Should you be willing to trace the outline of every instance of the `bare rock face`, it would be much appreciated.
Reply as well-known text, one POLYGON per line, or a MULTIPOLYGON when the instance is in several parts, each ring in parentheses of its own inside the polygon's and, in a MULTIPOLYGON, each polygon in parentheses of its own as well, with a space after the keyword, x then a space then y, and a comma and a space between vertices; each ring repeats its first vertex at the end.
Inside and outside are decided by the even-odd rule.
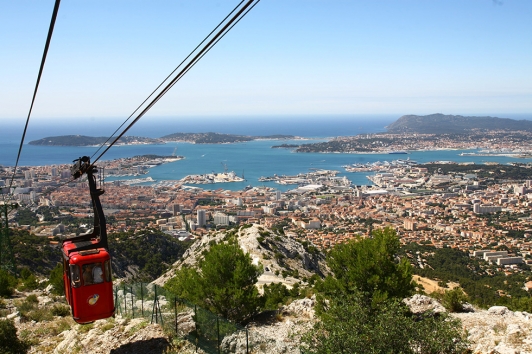
POLYGON ((181 334, 183 335, 187 335, 192 332, 196 329, 195 323, 192 312, 182 312, 177 315, 177 327, 181 334))
MULTIPOLYGON (((262 264, 265 273, 259 277, 258 287, 274 282, 283 283, 289 287, 293 286, 296 282, 300 282, 303 277, 309 277, 315 274, 324 275, 329 273, 325 260, 324 254, 320 252, 311 244, 304 244, 292 238, 277 234, 259 225, 253 225, 247 228, 241 227, 235 235, 242 250, 250 255, 255 265, 262 264)), ((190 246, 180 260, 173 265, 172 269, 153 282, 162 287, 175 273, 175 269, 178 269, 184 265, 195 266, 200 258, 203 251, 209 248, 212 242, 222 242, 227 236, 226 231, 213 235, 207 235, 190 246)))
POLYGON ((474 313, 463 313, 451 314, 452 316, 461 320, 463 327, 467 330, 468 338, 471 343, 471 348, 474 353, 491 354, 491 353, 508 354, 521 354, 532 353, 532 315, 525 312, 513 312, 503 306, 494 306, 486 310, 477 311, 474 313))
POLYGON ((288 315, 293 316, 297 318, 303 318, 314 319, 315 315, 314 307, 316 303, 316 297, 312 295, 312 298, 307 298, 295 300, 288 305, 282 307, 280 311, 283 315, 288 315))

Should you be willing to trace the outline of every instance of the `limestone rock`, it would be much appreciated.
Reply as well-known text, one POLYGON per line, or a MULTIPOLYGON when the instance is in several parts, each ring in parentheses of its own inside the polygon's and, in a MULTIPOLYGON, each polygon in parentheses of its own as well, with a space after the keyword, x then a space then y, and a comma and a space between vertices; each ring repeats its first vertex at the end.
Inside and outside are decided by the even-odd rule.
POLYGON ((428 296, 423 295, 419 294, 416 294, 410 298, 403 299, 403 301, 410 309, 413 313, 418 314, 423 313, 428 311, 432 311, 435 313, 443 313, 447 310, 436 300, 428 296))

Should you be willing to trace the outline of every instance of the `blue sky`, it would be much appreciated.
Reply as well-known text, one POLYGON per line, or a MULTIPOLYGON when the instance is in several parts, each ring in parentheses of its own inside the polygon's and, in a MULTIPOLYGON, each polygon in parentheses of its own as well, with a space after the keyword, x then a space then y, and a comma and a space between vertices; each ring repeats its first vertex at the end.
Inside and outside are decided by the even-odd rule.
MULTIPOLYGON (((315 0, 263 0, 144 117, 221 117, 335 115, 391 115, 443 113, 449 114, 524 115, 532 112, 532 0, 373 0, 369 1, 315 0)), ((63 0, 32 117, 33 122, 107 118, 121 123, 144 99, 239 1, 145 0, 63 0)), ((50 0, 0 0, 0 120, 22 125, 28 111, 54 2, 50 0)))

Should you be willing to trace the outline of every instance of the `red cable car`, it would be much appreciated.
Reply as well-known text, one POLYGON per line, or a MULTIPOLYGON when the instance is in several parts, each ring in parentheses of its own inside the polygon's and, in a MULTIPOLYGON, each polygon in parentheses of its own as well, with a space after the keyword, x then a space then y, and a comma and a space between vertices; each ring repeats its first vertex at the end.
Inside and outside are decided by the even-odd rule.
POLYGON ((115 312, 110 255, 108 251, 108 247, 105 218, 99 197, 105 192, 101 189, 96 188, 96 178, 93 174, 97 172, 96 167, 90 165, 90 158, 86 156, 74 161, 71 171, 73 177, 78 178, 85 172, 88 177, 89 186, 94 214, 94 227, 92 233, 72 237, 62 241, 63 265, 63 277, 65 288, 65 294, 75 321, 82 324, 113 316, 115 312))

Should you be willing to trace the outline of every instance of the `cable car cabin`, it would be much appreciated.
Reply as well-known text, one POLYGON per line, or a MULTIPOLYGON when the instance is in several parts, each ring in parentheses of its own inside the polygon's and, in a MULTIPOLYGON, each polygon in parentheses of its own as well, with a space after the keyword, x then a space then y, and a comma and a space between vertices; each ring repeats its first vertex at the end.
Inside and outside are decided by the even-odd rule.
POLYGON ((81 323, 89 323, 99 319, 107 318, 113 316, 115 312, 113 293, 113 286, 111 274, 111 263, 110 256, 105 248, 96 248, 77 251, 76 243, 66 240, 63 244, 63 266, 64 272, 63 276, 67 301, 71 307, 73 317, 76 322, 81 323))
POLYGON ((113 316, 115 312, 111 271, 111 264, 106 229, 106 222, 99 196, 103 194, 104 190, 96 188, 96 179, 94 175, 97 171, 96 167, 90 164, 90 158, 85 156, 75 160, 70 172, 75 179, 86 173, 89 185, 90 193, 94 215, 94 225, 92 233, 80 235, 63 240, 62 244, 63 260, 63 276, 66 297, 71 309, 74 320, 79 323, 89 323, 99 319, 107 318, 113 316))

